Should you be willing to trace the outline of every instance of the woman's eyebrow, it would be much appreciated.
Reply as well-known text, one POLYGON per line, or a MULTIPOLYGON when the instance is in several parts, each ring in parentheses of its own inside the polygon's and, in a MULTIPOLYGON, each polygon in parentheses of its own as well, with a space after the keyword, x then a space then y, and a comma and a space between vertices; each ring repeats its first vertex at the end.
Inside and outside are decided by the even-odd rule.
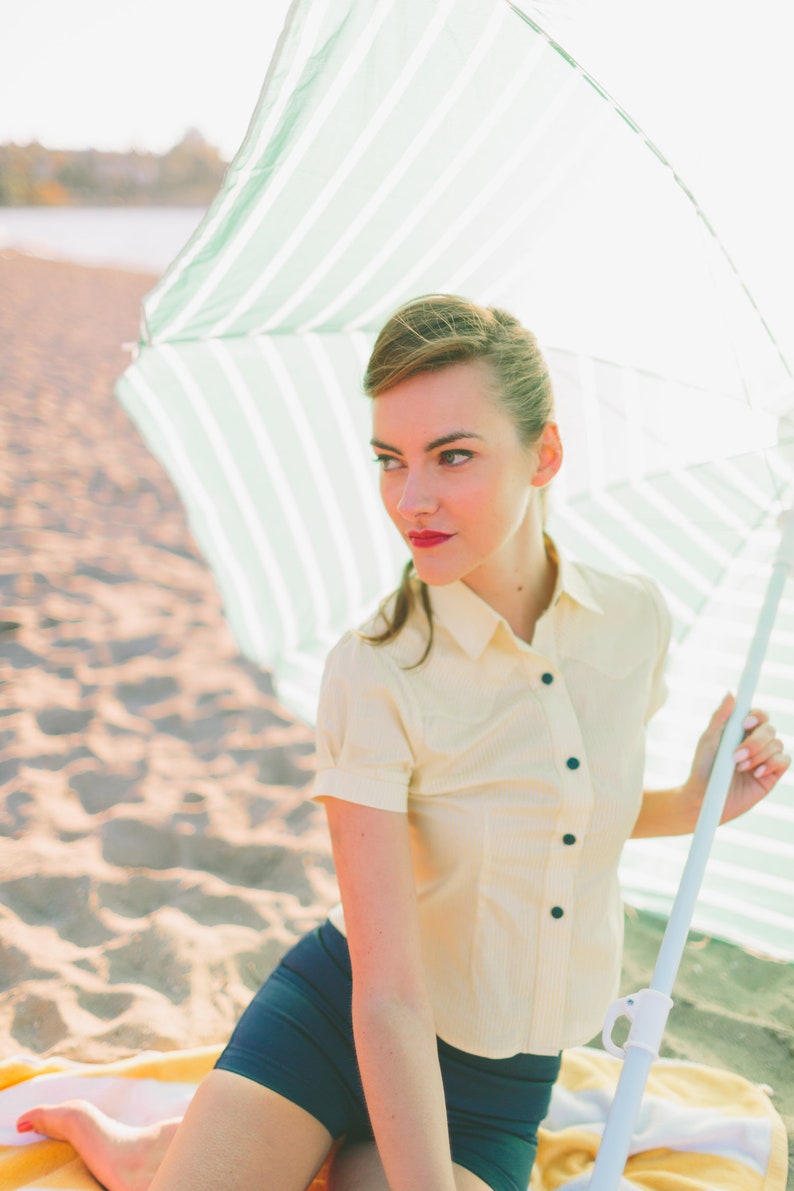
MULTIPOLYGON (((427 443, 424 449, 427 454, 438 448, 463 439, 476 439, 484 442, 483 436, 475 432, 464 430, 456 430, 431 441, 427 443)), ((373 448, 384 450, 397 454, 401 454, 400 449, 373 438, 370 443, 373 448)))

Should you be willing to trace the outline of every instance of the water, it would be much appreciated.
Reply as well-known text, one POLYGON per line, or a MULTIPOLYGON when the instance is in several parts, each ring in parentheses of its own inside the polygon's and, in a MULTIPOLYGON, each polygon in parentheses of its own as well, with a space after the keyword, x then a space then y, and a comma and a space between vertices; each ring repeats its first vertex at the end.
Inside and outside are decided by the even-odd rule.
POLYGON ((185 244, 205 213, 203 207, 53 207, 15 208, 0 207, 0 249, 8 248, 38 256, 96 266, 114 266, 133 271, 161 274, 185 244))

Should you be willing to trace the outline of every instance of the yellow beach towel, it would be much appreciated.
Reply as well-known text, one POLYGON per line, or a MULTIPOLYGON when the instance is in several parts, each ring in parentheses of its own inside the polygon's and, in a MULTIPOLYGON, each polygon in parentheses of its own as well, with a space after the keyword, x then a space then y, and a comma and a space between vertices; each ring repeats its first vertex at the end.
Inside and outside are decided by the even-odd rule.
MULTIPOLYGON (((783 1124, 765 1092, 743 1078, 721 1070, 678 1061, 660 1060, 653 1067, 637 1126, 632 1152, 619 1191, 786 1191, 787 1142, 783 1124)), ((212 1066, 219 1049, 165 1053, 147 1052, 130 1059, 106 1064, 82 1064, 58 1058, 41 1060, 25 1056, 0 1063, 0 1191, 97 1191, 98 1186, 69 1145, 15 1132, 15 1119, 34 1104, 83 1098, 128 1124, 145 1124, 182 1114, 202 1077, 212 1066)), ((598 1142, 620 1069, 620 1061, 594 1049, 580 1048, 566 1052, 549 1114, 540 1133, 537 1163, 531 1181, 531 1191, 586 1191, 598 1142)), ((318 1191, 325 1185, 321 1174, 311 1189, 318 1191)))

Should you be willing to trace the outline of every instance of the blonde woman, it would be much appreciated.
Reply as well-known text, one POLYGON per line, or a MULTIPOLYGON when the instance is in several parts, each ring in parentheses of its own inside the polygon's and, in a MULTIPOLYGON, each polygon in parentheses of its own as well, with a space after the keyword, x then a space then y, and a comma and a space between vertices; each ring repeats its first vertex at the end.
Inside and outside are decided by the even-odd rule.
MULTIPOLYGON (((508 314, 438 294, 411 302, 393 314, 378 339, 365 376, 383 503, 412 556, 399 589, 369 624, 345 635, 328 657, 318 715, 316 796, 326 808, 342 898, 327 922, 296 945, 254 998, 213 1071, 199 1089, 184 1120, 145 1131, 127 1130, 79 1104, 29 1112, 19 1126, 70 1139, 109 1191, 303 1191, 339 1140, 330 1178, 335 1191, 525 1191, 563 1047, 584 1043, 596 1033, 617 987, 623 933, 616 865, 626 838, 691 832, 732 700, 727 696, 699 741, 690 775, 678 789, 643 792, 644 724, 662 702, 670 617, 655 586, 640 576, 614 576, 571 562, 544 533, 544 492, 563 462, 549 375, 534 337, 508 314)), ((790 763, 764 712, 753 711, 738 755, 725 819, 746 811, 772 789, 790 763)))

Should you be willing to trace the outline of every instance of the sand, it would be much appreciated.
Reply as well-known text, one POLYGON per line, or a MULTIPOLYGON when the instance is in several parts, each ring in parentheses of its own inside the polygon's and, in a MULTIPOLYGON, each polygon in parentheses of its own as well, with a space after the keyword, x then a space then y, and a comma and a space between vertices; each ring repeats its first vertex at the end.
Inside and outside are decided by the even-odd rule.
MULTIPOLYGON (((222 615, 214 582, 194 545, 175 491, 113 395, 113 384, 129 358, 119 345, 136 338, 140 300, 155 278, 35 259, 0 252, 0 524, 0 1059, 24 1051, 98 1062, 145 1049, 170 1049, 222 1042, 252 993, 288 945, 323 918, 337 891, 323 812, 307 800, 312 772, 312 732, 277 703, 269 677, 240 657, 222 615)), ((756 958, 733 946, 695 936, 687 947, 664 1053, 727 1068, 773 1088, 775 1103, 794 1137, 794 966, 756 958)), ((646 985, 663 928, 659 920, 628 912, 624 991, 646 985)))

